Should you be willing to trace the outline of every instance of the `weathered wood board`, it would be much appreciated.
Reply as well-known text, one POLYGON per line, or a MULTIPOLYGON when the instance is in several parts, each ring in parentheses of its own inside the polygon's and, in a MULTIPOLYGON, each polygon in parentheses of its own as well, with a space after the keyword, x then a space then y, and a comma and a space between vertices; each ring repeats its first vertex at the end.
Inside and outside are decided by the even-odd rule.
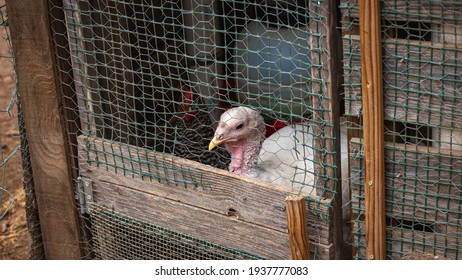
MULTIPOLYGON (((393 21, 408 21, 435 22, 433 21, 439 22, 443 19, 447 21, 454 21, 460 17, 462 13, 462 2, 450 1, 449 5, 441 1, 427 0, 396 0, 394 1, 382 1, 381 12, 382 18, 393 21)), ((358 0, 341 0, 341 7, 351 7, 348 14, 352 17, 359 18, 358 0)))
POLYGON ((335 0, 330 0, 319 2, 308 2, 311 19, 309 26, 312 33, 310 37, 311 57, 311 73, 312 77, 311 88, 313 95, 313 108, 312 117, 314 121, 313 134, 322 137, 314 137, 314 167, 317 174, 324 174, 316 177, 317 194, 331 198, 335 197, 332 205, 336 214, 331 220, 334 227, 334 243, 337 249, 335 253, 337 259, 351 258, 351 246, 344 239, 349 239, 348 233, 344 234, 344 228, 348 228, 349 224, 343 221, 342 196, 342 181, 337 179, 341 177, 341 171, 340 147, 340 115, 342 110, 341 81, 343 76, 341 64, 342 55, 341 46, 341 33, 337 26, 340 16, 337 7, 339 3, 335 0), (326 192, 326 188, 330 190, 326 192))
POLYGON ((66 135, 64 120, 61 114, 63 94, 59 85, 59 76, 56 72, 57 63, 62 63, 62 59, 56 60, 50 27, 56 25, 50 23, 48 5, 50 1, 44 0, 38 1, 7 1, 8 18, 18 79, 18 89, 21 93, 20 99, 22 108, 21 114, 24 120, 32 170, 35 195, 40 221, 41 236, 46 259, 77 259, 82 258, 82 250, 79 223, 75 204, 72 180, 72 162, 69 158, 70 153, 66 135))
MULTIPOLYGON (((457 233, 450 235, 421 231, 417 231, 397 226, 387 226, 386 234, 387 238, 386 242, 387 246, 387 258, 396 259, 402 259, 403 255, 411 253, 429 253, 435 256, 444 257, 448 259, 457 260, 462 259, 462 242, 461 238, 457 238, 457 233)), ((365 229, 365 223, 362 221, 356 221, 354 224, 354 230, 353 235, 358 249, 357 253, 357 257, 362 259, 366 258, 365 229)))
MULTIPOLYGON (((385 113, 385 119, 398 121, 419 123, 454 128, 462 128, 462 85, 462 80, 460 76, 460 65, 462 65, 462 49, 457 49, 430 42, 417 42, 395 39, 383 40, 384 97, 385 113)), ((361 115, 361 73, 359 36, 353 35, 344 37, 344 66, 347 86, 345 86, 346 110, 349 115, 361 115)))
POLYGON ((311 244, 311 251, 316 253, 315 258, 333 259, 332 232, 330 223, 318 216, 329 217, 333 214, 329 206, 330 200, 313 196, 300 190, 265 183, 191 161, 141 149, 137 147, 93 138, 84 138, 82 135, 79 139, 79 153, 80 175, 93 181, 94 202, 125 215, 175 231, 187 234, 199 239, 241 250, 268 258, 290 258, 290 253, 284 199, 290 194, 299 194, 310 197, 307 203, 308 230, 311 244), (157 180, 148 174, 162 178, 176 178, 176 183, 171 180, 157 180), (181 183, 185 178, 189 183, 181 183))
MULTIPOLYGON (((385 168, 386 176, 386 203, 387 215, 399 220, 417 220, 424 224, 432 225, 436 231, 442 234, 451 234, 451 232, 462 232, 462 225, 460 218, 462 210, 462 152, 448 151, 435 148, 413 145, 386 143, 385 150, 386 164, 385 168)), ((363 171, 364 162, 361 155, 362 143, 360 139, 353 138, 349 144, 354 152, 351 156, 352 210, 358 214, 364 209, 363 171)))

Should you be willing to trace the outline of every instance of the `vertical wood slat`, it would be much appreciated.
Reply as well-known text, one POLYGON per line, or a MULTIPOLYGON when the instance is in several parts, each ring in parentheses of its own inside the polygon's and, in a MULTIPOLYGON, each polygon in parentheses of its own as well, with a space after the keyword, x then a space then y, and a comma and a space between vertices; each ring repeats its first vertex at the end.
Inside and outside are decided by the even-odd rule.
POLYGON ((89 82, 86 78, 89 76, 84 53, 85 47, 84 38, 78 4, 76 2, 69 0, 64 0, 62 4, 65 12, 65 23, 68 30, 67 30, 70 53, 70 59, 73 76, 76 85, 75 89, 77 92, 77 103, 80 109, 78 111, 80 118, 81 125, 83 133, 87 135, 96 135, 97 128, 96 127, 94 105, 94 96, 89 89, 89 82))
POLYGON ((367 258, 373 260, 386 259, 386 251, 385 197, 384 130, 383 99, 382 62, 382 52, 380 12, 380 0, 367 1, 365 0, 359 0, 360 35, 361 59, 362 88, 363 116, 364 149, 365 161, 365 203, 366 209, 365 213, 366 225, 366 250, 367 258))
POLYGON ((30 155, 42 235, 46 259, 81 259, 81 253, 78 218, 74 201, 74 194, 71 169, 63 119, 61 115, 61 98, 58 84, 50 28, 48 1, 44 0, 31 1, 21 0, 8 0, 7 4, 13 49, 15 53, 16 70, 18 77, 18 84, 22 109, 29 145, 30 155))
POLYGON ((287 222, 289 235, 289 240, 291 256, 293 260, 310 260, 309 252, 310 254, 308 235, 307 227, 306 206, 306 201, 303 196, 293 195, 289 195, 285 200, 287 218, 287 222))
POLYGON ((316 94, 313 99, 313 107, 319 109, 313 112, 313 120, 320 125, 313 125, 313 134, 319 137, 314 137, 314 154, 315 170, 318 175, 317 180, 317 194, 332 198, 333 194, 337 194, 333 200, 333 210, 335 214, 331 222, 334 228, 331 239, 335 247, 335 259, 351 259, 351 245, 344 242, 342 204, 341 160, 340 153, 340 114, 341 100, 340 96, 342 80, 342 55, 341 34, 338 25, 340 19, 337 0, 327 0, 325 1, 310 1, 310 15, 314 18, 310 19, 310 32, 314 35, 310 36, 312 67, 312 92, 316 94), (324 192, 325 187, 331 191, 324 192))

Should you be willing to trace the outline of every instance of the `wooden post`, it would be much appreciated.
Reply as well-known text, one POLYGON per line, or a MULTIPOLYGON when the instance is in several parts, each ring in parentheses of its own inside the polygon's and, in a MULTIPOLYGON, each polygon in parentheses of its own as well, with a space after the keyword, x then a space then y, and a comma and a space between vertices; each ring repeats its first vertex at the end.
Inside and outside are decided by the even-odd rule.
POLYGON ((333 233, 330 238, 335 246, 335 259, 351 259, 351 245, 344 242, 344 234, 343 229, 345 225, 343 221, 342 198, 341 163, 340 146, 340 114, 343 77, 341 33, 339 28, 340 16, 338 10, 338 0, 328 0, 324 1, 309 1, 310 7, 310 32, 314 35, 310 35, 312 65, 311 69, 312 79, 313 105, 317 109, 313 113, 313 120, 318 124, 313 126, 314 142, 314 160, 315 172, 319 175, 316 179, 317 194, 330 198, 334 197, 332 207, 335 214, 330 222, 333 226, 333 233), (326 192, 326 188, 330 190, 326 192))
POLYGON ((384 158, 384 128, 383 105, 382 47, 381 36, 380 0, 359 0, 359 7, 360 29, 360 37, 362 77, 362 92, 363 122, 365 165, 365 177, 364 182, 365 186, 366 246, 366 250, 367 258, 373 260, 385 259, 386 256, 385 191, 384 158))
POLYGON ((306 201, 304 197, 295 195, 289 195, 285 200, 289 238, 290 247, 292 259, 297 260, 306 260, 310 259, 309 243, 308 236, 307 228, 306 207, 306 201))
POLYGON ((71 167, 63 119, 61 115, 61 100, 56 71, 56 62, 52 45, 49 16, 48 0, 29 1, 25 0, 7 0, 7 7, 18 78, 18 84, 22 109, 29 145, 31 163, 45 255, 46 259, 81 259, 81 253, 78 218, 75 205, 71 167))

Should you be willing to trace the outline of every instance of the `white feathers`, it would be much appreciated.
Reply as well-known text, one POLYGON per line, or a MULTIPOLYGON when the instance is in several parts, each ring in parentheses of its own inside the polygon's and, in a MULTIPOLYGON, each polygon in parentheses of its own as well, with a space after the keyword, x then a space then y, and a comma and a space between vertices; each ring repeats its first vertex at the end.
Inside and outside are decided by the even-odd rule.
POLYGON ((306 191, 309 186, 310 189, 314 185, 313 162, 313 138, 311 132, 311 127, 307 124, 298 124, 284 127, 273 134, 263 142, 258 159, 257 164, 250 169, 248 176, 256 178, 279 185, 290 186, 294 188, 302 188, 306 191))
POLYGON ((228 169, 234 173, 249 176, 275 184, 281 185, 306 192, 312 191, 314 186, 313 141, 312 129, 308 122, 287 126, 275 132, 268 138, 264 140, 265 126, 263 118, 257 111, 244 107, 238 107, 227 110, 222 115, 214 136, 209 145, 209 150, 223 143, 231 156, 231 162, 228 169))

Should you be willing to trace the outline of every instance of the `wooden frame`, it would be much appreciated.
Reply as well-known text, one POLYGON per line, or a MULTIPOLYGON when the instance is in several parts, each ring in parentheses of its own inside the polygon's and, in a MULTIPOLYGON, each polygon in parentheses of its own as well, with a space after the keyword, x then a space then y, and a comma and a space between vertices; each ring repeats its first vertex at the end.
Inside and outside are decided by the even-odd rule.
POLYGON ((72 180, 72 167, 69 148, 67 141, 61 109, 61 103, 62 97, 59 84, 54 49, 52 44, 50 27, 48 1, 44 0, 30 1, 22 0, 7 0, 7 5, 13 48, 15 53, 16 71, 19 78, 18 85, 24 120, 26 129, 35 188, 35 192, 39 214, 44 251, 46 259, 80 259, 82 255, 80 243, 80 232, 74 197, 74 188, 72 180))
POLYGON ((366 209, 365 213, 366 219, 366 226, 367 258, 371 260, 386 259, 385 192, 385 172, 384 139, 383 94, 382 51, 380 7, 380 0, 369 1, 363 0, 359 0, 360 35, 361 55, 362 92, 364 129, 364 155, 367 163, 366 165, 364 185, 365 183, 366 209))
MULTIPOLYGON (((303 197, 310 197, 309 193, 237 175, 192 161, 155 152, 142 150, 135 146, 122 144, 98 138, 82 136, 78 138, 79 146, 79 167, 81 177, 92 181, 93 188, 94 204, 148 223, 181 233, 222 246, 233 248, 270 259, 291 259, 287 220, 284 201, 287 196, 297 194, 303 197), (150 179, 141 174, 149 174, 149 162, 162 162, 174 168, 165 169, 169 178, 179 178, 190 175, 189 181, 193 182, 199 179, 205 184, 196 186, 180 184, 163 180, 150 179), (130 173, 116 166, 129 166, 136 173, 130 173), (130 162, 131 155, 139 155, 136 162, 130 162), (97 160, 114 163, 110 167, 97 160)), ((306 203, 308 226, 308 231, 317 233, 310 236, 311 252, 321 259, 334 259, 333 245, 329 239, 332 229, 331 224, 316 217, 316 213, 331 218, 334 212, 328 207, 330 200, 317 197, 311 197, 306 203)))
MULTIPOLYGON (((58 23, 49 21, 50 9, 47 4, 63 5, 62 0, 18 1, 9 0, 7 3, 17 66, 23 111, 30 148, 33 173, 46 259, 80 259, 88 254, 81 242, 82 220, 78 217, 74 194, 74 181, 79 174, 95 182, 95 187, 108 193, 107 197, 95 197, 95 203, 112 203, 122 211, 130 211, 123 207, 125 196, 115 197, 110 195, 112 190, 116 193, 125 193, 129 190, 134 190, 147 200, 155 198, 170 206, 174 204, 176 209, 196 207, 199 214, 203 207, 213 207, 205 212, 221 221, 216 230, 221 230, 223 226, 231 224, 234 228, 247 230, 247 236, 261 236, 256 243, 236 242, 231 244, 232 236, 225 240, 224 246, 237 246, 244 250, 270 258, 290 258, 290 249, 284 206, 284 200, 293 190, 234 175, 174 157, 170 159, 173 164, 179 164, 201 172, 212 172, 216 178, 208 177, 209 181, 215 184, 215 195, 176 188, 169 183, 146 182, 143 178, 126 177, 112 170, 83 161, 76 163, 77 147, 79 151, 91 152, 81 138, 77 146, 77 135, 82 128, 69 126, 62 115, 71 113, 77 116, 77 111, 62 110, 62 106, 75 96, 72 75, 71 54, 55 48, 54 41, 69 40, 64 29, 60 35, 53 35, 51 29, 58 23), (248 192, 247 188, 254 191, 250 196, 255 205, 249 206, 238 199, 248 192), (233 204, 224 209, 222 204, 222 193, 226 193, 233 204), (265 233, 277 237, 275 242, 268 242, 265 233), (266 207, 267 216, 257 217, 254 213, 259 213, 266 207), (70 70, 68 76, 58 72, 57 68, 70 70), (186 195, 193 200, 185 204, 186 195), (172 201, 172 194, 179 201, 172 201), (211 204, 203 205, 203 199, 211 204), (240 214, 237 220, 233 213, 240 214), (67 129, 72 135, 66 134, 67 129), (63 81, 69 82, 63 86, 63 81)), ((311 250, 324 259, 343 258, 344 244, 342 240, 341 185, 332 181, 327 184, 339 193, 332 209, 326 206, 331 204, 331 198, 314 197, 307 202, 307 214, 310 232, 319 231, 324 233, 311 239, 311 250), (325 223, 313 213, 315 209, 331 220, 325 223), (313 199, 323 203, 313 203, 313 199)), ((337 1, 329 1, 322 7, 328 22, 326 47, 330 50, 332 55, 340 56, 342 52, 337 52, 339 34, 336 28, 337 13, 326 13, 335 7, 337 1)), ((339 108, 334 105, 339 101, 339 82, 329 83, 328 93, 331 102, 322 105, 330 110, 329 116, 325 117, 334 126, 328 128, 328 135, 339 135, 339 108)), ((336 71, 341 60, 337 59, 330 62, 317 79, 340 81, 340 73, 336 71)), ((340 151, 340 140, 327 143, 327 149, 340 151)), ((328 154, 328 164, 339 166, 340 158, 328 154)), ((92 144, 103 147, 109 143, 90 137, 92 144)), ((331 168, 328 172, 330 177, 339 177, 341 170, 331 168)), ((215 239, 217 232, 202 231, 214 241, 223 242, 215 239)), ((196 223, 190 224, 191 220, 185 219, 184 223, 194 231, 196 223)), ((165 206, 162 213, 167 216, 174 209, 165 206)), ((137 147, 118 143, 128 151, 137 147)), ((147 153, 148 157, 158 157, 156 153, 147 153)), ((66 14, 58 15, 64 22, 66 14)), ((328 56, 323 56, 319 62, 325 61, 328 56)), ((78 100, 69 104, 83 104, 78 100)), ((164 160, 169 156, 161 155, 164 160)))
MULTIPOLYGON (((317 50, 312 52, 312 92, 324 95, 322 99, 317 96, 313 97, 313 106, 324 110, 314 112, 313 119, 320 123, 327 123, 327 126, 313 125, 313 135, 325 135, 323 140, 315 136, 314 144, 316 152, 314 153, 315 169, 318 174, 325 174, 325 176, 318 176, 317 181, 320 190, 326 187, 337 194, 332 202, 335 215, 332 220, 333 230, 332 241, 335 247, 335 259, 350 259, 352 254, 349 242, 349 235, 344 236, 344 229, 348 229, 347 221, 343 221, 342 196, 342 180, 337 181, 330 178, 341 178, 340 133, 341 92, 342 66, 342 54, 341 35, 338 26, 340 16, 337 10, 339 0, 328 0, 313 5, 310 1, 310 13, 314 16, 310 23, 310 31, 317 35, 311 36, 311 48, 317 50), (328 153, 321 153, 322 149, 328 153), (327 50, 327 52, 319 51, 319 50, 327 50)), ((327 191, 324 195, 331 195, 327 191)))

